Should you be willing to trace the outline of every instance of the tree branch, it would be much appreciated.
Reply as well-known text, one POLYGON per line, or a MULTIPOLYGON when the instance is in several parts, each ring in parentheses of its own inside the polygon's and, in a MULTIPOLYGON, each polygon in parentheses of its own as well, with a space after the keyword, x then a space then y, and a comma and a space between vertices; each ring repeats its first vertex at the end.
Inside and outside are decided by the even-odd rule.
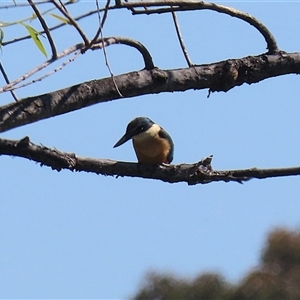
POLYGON ((52 168, 54 170, 60 171, 66 169, 73 171, 81 171, 94 173, 102 175, 135 177, 161 180, 162 181, 171 183, 186 182, 190 185, 211 183, 216 181, 235 182, 241 183, 249 180, 255 178, 261 179, 274 177, 291 176, 300 175, 300 167, 268 169, 261 169, 255 168, 240 170, 233 170, 217 171, 212 169, 211 164, 212 156, 207 157, 196 163, 192 164, 166 165, 148 165, 136 163, 122 162, 106 159, 96 159, 79 157, 72 153, 62 152, 56 149, 52 149, 34 144, 30 140, 28 136, 20 140, 12 140, 0 139, 0 155, 9 155, 21 157, 29 159, 52 168))
MULTIPOLYGON (((13 4, 11 4, 0 6, 0 9, 8 9, 20 7, 32 6, 28 3, 17 3, 15 0, 13 4)), ((34 4, 38 5, 42 4, 46 4, 50 2, 50 0, 47 0, 43 1, 38 1, 34 4)))
POLYGON ((176 31, 179 42, 183 53, 189 67, 192 67, 193 64, 190 59, 186 48, 182 37, 178 21, 176 14, 173 10, 172 13, 171 11, 172 16, 176 31))
POLYGON ((23 84, 18 85, 13 87, 15 88, 9 91, 11 92, 15 89, 22 88, 35 83, 39 81, 41 81, 46 78, 61 70, 76 59, 81 53, 82 52, 78 51, 70 58, 69 58, 60 65, 47 73, 41 76, 23 84))
MULTIPOLYGON (((6 83, 9 84, 10 84, 10 82, 7 74, 6 73, 6 72, 0 60, 0 71, 2 74, 6 83)), ((14 91, 13 90, 11 91, 10 92, 15 101, 18 101, 18 98, 14 91)))
MULTIPOLYGON (((146 47, 141 43, 137 41, 128 38, 122 37, 104 37, 97 40, 98 43, 91 46, 91 50, 101 49, 110 45, 119 44, 123 44, 134 48, 138 50, 142 54, 145 65, 145 69, 150 70, 154 68, 154 65, 150 54, 146 47)), ((20 82, 25 80, 48 66, 57 60, 70 54, 78 50, 82 50, 86 45, 83 43, 79 43, 57 54, 57 59, 52 58, 46 61, 23 75, 17 79, 4 86, 0 89, 0 93, 13 90, 20 87, 25 85, 19 86, 15 86, 20 82)))
MULTIPOLYGON (((149 2, 145 1, 135 2, 125 2, 117 1, 115 5, 103 8, 99 10, 94 10, 83 14, 74 18, 74 21, 78 21, 89 16, 99 12, 100 11, 120 9, 126 8, 131 10, 133 14, 143 14, 164 13, 168 13, 172 11, 181 11, 198 10, 207 9, 227 14, 234 17, 241 19, 247 22, 254 27, 262 34, 265 39, 267 43, 267 47, 270 55, 279 51, 275 38, 265 25, 255 18, 247 13, 241 12, 233 8, 202 1, 170 0, 168 1, 157 1, 149 2), (144 10, 134 10, 134 8, 138 8, 143 6, 144 10), (158 9, 148 9, 148 7, 163 7, 158 9), (172 5, 172 8, 168 7, 172 5), (168 6, 167 8, 164 6, 168 6)), ((31 38, 29 34, 26 36, 3 42, 2 46, 8 45, 22 40, 31 38)), ((54 30, 66 25, 64 23, 49 28, 50 31, 54 30)), ((73 3, 72 1, 68 1, 67 4, 73 3)))
POLYGON ((71 25, 73 25, 75 27, 79 34, 82 38, 86 46, 90 45, 89 44, 89 41, 82 29, 81 29, 77 23, 69 13, 65 10, 64 6, 59 5, 55 0, 51 0, 51 2, 69 21, 71 25))
POLYGON ((122 99, 154 93, 181 91, 192 89, 200 90, 208 88, 210 92, 221 91, 228 91, 232 88, 246 83, 251 84, 269 78, 286 74, 300 74, 300 53, 280 53, 282 54, 251 56, 240 59, 233 59, 211 64, 196 66, 190 68, 171 70, 163 70, 157 69, 136 71, 125 74, 114 76, 115 81, 124 98, 120 97, 111 78, 107 78, 86 82, 46 94, 28 98, 0 107, 0 133, 10 129, 51 117, 69 112, 100 103, 118 99, 122 99))
POLYGON ((101 38, 103 38, 103 34, 102 30, 104 26, 104 24, 107 18, 109 8, 110 0, 107 0, 105 7, 105 9, 104 14, 101 22, 100 9, 99 5, 98 0, 96 2, 97 6, 99 22, 99 26, 97 31, 94 37, 89 44, 90 45, 83 50, 86 51, 92 45, 96 43, 98 39, 100 34, 101 34, 101 38))
POLYGON ((31 6, 40 22, 45 33, 46 33, 52 52, 52 58, 55 59, 57 58, 57 51, 55 45, 54 40, 53 40, 48 27, 44 19, 36 6, 32 0, 27 0, 28 2, 31 6))
MULTIPOLYGON (((96 0, 96 6, 97 4, 99 23, 99 27, 94 38, 92 40, 89 45, 89 48, 96 42, 100 35, 102 45, 104 45, 105 44, 103 34, 103 30, 102 30, 107 17, 109 4, 110 4, 110 0, 107 0, 106 6, 105 7, 106 9, 103 16, 102 21, 101 20, 99 3, 98 0, 96 0)), ((102 47, 105 61, 107 67, 111 77, 114 83, 116 90, 117 90, 120 97, 123 97, 115 81, 113 73, 109 63, 108 56, 106 51, 106 47, 102 47)), ((81 51, 84 52, 88 49, 86 46, 86 48, 81 51)))
POLYGON ((258 20, 249 14, 240 11, 233 8, 208 2, 200 1, 190 1, 172 0, 170 1, 157 1, 130 2, 122 3, 121 7, 125 7, 129 8, 143 6, 149 7, 162 6, 172 6, 167 8, 140 10, 141 11, 136 10, 133 14, 145 14, 149 15, 155 13, 166 13, 178 11, 201 10, 206 9, 229 15, 240 19, 248 23, 253 26, 262 34, 266 41, 267 45, 268 53, 273 54, 279 51, 276 41, 274 37, 267 27, 258 20))
MULTIPOLYGON (((10 40, 2 42, 2 46, 10 45, 11 44, 22 41, 27 39, 31 39, 31 37, 29 34, 24 36, 10 40)), ((79 16, 76 19, 75 17, 75 21, 77 21, 81 19, 89 16, 96 13, 96 9, 95 11, 89 12, 79 16)), ((48 28, 50 32, 54 30, 58 29, 66 25, 66 23, 61 23, 59 24, 48 28)), ((64 3, 64 7, 65 6, 76 3, 80 0, 71 0, 64 3)), ((51 11, 57 8, 54 7, 52 8, 47 10, 41 13, 42 16, 49 13, 51 11)), ((18 5, 13 7, 25 6, 29 6, 31 4, 27 3, 22 4, 18 3, 18 5)), ((35 3, 36 5, 45 3, 49 3, 53 0, 48 0, 44 2, 37 2, 35 3)), ((29 18, 28 18, 21 20, 23 22, 32 20, 32 16, 29 18)), ((43 34, 45 33, 45 31, 41 31, 38 33, 43 34)), ((10 24, 16 24, 16 22, 14 22, 10 24)), ((0 7, 0 9, 2 8, 4 7, 0 7)))

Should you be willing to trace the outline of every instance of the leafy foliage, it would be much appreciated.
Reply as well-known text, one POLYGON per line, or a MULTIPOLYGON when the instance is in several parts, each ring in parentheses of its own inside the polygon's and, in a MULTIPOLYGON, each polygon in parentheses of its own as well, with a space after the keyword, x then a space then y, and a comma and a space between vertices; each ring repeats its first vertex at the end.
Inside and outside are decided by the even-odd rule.
POLYGON ((151 273, 147 275, 145 283, 133 298, 135 300, 177 300, 181 299, 204 300, 291 300, 300 299, 300 232, 289 231, 285 229, 277 229, 269 234, 266 247, 263 251, 261 263, 255 270, 246 275, 244 279, 236 285, 229 284, 221 275, 209 273, 201 274, 193 280, 178 279, 173 275, 151 273))
POLYGON ((39 37, 41 34, 35 29, 31 26, 27 24, 23 23, 19 23, 21 24, 26 28, 32 39, 40 51, 47 57, 47 53, 44 46, 43 45, 39 38, 39 37))

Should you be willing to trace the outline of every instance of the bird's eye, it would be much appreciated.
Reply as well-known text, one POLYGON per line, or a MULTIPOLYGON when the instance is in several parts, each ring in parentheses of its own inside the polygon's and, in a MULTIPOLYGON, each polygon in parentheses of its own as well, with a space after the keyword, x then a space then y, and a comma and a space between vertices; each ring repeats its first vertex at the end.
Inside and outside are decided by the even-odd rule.
POLYGON ((137 127, 138 132, 139 132, 143 131, 144 127, 141 125, 137 127))

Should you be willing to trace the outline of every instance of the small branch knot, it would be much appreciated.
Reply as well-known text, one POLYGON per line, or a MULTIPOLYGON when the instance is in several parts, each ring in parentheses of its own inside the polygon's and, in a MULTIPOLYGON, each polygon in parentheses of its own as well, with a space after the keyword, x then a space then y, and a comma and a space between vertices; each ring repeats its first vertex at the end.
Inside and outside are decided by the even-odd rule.
POLYGON ((167 73, 164 71, 157 68, 154 68, 151 72, 153 80, 154 81, 160 84, 165 84, 167 82, 168 78, 167 73))
POLYGON ((21 139, 21 140, 17 142, 16 147, 25 148, 29 145, 30 141, 29 137, 27 136, 21 139))

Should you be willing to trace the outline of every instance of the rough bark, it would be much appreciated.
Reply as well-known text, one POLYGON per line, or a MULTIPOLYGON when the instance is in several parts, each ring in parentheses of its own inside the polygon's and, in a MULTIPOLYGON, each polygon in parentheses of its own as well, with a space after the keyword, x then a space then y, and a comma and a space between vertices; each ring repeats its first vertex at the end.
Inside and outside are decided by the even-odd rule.
POLYGON ((18 140, 8 140, 0 139, 0 153, 3 155, 11 155, 26 158, 34 161, 58 171, 65 169, 73 171, 78 171, 91 172, 97 174, 114 176, 118 177, 123 176, 155 179, 170 183, 185 182, 190 185, 211 183, 217 181, 231 182, 231 181, 240 183, 255 178, 263 179, 264 178, 300 175, 300 167, 268 169, 260 169, 256 168, 237 170, 226 170, 218 171, 213 169, 211 165, 212 156, 207 157, 196 163, 192 164, 187 164, 171 165, 167 164, 157 165, 150 165, 127 162, 121 162, 105 159, 96 159, 79 157, 72 153, 68 153, 38 145, 32 143, 28 137, 18 140))
POLYGON ((112 78, 107 78, 86 82, 56 91, 47 94, 26 98, 14 103, 0 107, 0 133, 10 129, 51 117, 76 110, 99 103, 115 100, 155 93, 170 92, 179 91, 207 89, 211 92, 222 91, 226 92, 235 87, 246 83, 250 84, 258 82, 268 78, 288 74, 300 74, 300 53, 286 53, 282 52, 271 55, 264 54, 257 56, 250 56, 239 59, 231 59, 215 63, 195 66, 189 68, 169 70, 163 70, 157 69, 136 71, 120 75, 114 77, 114 80, 121 94, 119 94, 113 81, 112 78))

